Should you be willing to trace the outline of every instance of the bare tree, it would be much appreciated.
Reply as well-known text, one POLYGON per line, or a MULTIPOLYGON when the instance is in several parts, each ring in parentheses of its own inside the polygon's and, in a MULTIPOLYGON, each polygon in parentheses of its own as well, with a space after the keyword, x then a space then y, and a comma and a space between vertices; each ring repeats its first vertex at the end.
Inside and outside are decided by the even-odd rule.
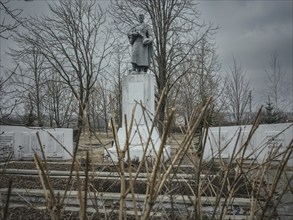
POLYGON ((32 96, 32 92, 27 91, 24 95, 23 98, 25 98, 27 100, 24 104, 24 113, 21 117, 22 119, 22 123, 26 126, 35 126, 35 122, 37 118, 37 117, 35 113, 35 109, 34 111, 35 105, 33 103, 32 96), (28 97, 25 97, 26 96, 28 97))
POLYGON ((22 12, 22 10, 20 9, 12 9, 9 5, 10 0, 1 0, 0 3, 0 11, 2 15, 1 17, 0 30, 0 38, 5 39, 7 39, 12 36, 12 32, 16 30, 19 25, 25 20, 19 16, 22 12))
MULTIPOLYGON (((196 5, 193 0, 178 0, 174 1, 164 0, 146 0, 142 1, 126 0, 121 1, 113 0, 111 13, 117 29, 120 33, 126 34, 126 32, 137 20, 137 13, 145 13, 154 30, 155 46, 154 64, 152 70, 155 74, 158 92, 159 97, 166 88, 166 94, 163 98, 159 116, 159 121, 164 122, 166 105, 167 103, 167 96, 172 88, 184 74, 188 72, 190 68, 187 68, 185 72, 181 72, 180 67, 186 62, 192 50, 202 38, 213 31, 212 25, 205 27, 201 24, 199 24, 199 14, 197 10, 196 5)), ((159 130, 162 131, 162 126, 159 126, 159 130)))
POLYGON ((126 57, 128 56, 125 56, 127 47, 122 45, 124 44, 118 38, 112 48, 112 53, 111 60, 105 74, 101 75, 99 79, 91 96, 90 111, 90 115, 92 124, 91 125, 94 129, 103 127, 106 132, 108 132, 109 117, 111 116, 116 119, 117 126, 122 127, 122 76, 126 74, 127 70, 126 57))
POLYGON ((127 48, 126 46, 122 46, 123 42, 119 41, 118 40, 113 49, 113 53, 112 60, 115 61, 111 63, 107 76, 109 81, 112 82, 111 93, 111 99, 112 105, 110 106, 111 114, 115 114, 117 126, 122 127, 122 77, 127 74, 128 70, 127 67, 127 63, 126 59, 128 54, 127 53, 127 48))
POLYGON ((89 112, 89 124, 91 129, 95 132, 100 128, 100 126, 98 114, 98 103, 99 99, 98 97, 96 87, 90 95, 89 109, 88 114, 89 112))
POLYGON ((230 114, 231 112, 231 114, 237 125, 244 123, 244 118, 245 114, 248 109, 248 105, 250 97, 250 90, 249 83, 245 77, 245 73, 242 69, 240 65, 237 64, 235 57, 233 57, 233 65, 230 69, 230 74, 227 74, 226 79, 227 84, 226 87, 225 95, 227 99, 227 109, 230 114))
MULTIPOLYGON (((1 13, 0 22, 0 39, 5 39, 5 40, 9 39, 12 35, 12 34, 17 28, 26 19, 19 17, 23 10, 19 9, 14 9, 9 6, 9 0, 1 0, 0 3, 0 15, 1 13)), ((12 76, 13 76, 15 72, 18 67, 18 65, 17 64, 13 71, 5 71, 5 74, 1 75, 0 78, 0 106, 1 104, 0 113, 0 117, 1 123, 3 123, 5 118, 9 117, 13 112, 17 105, 17 100, 11 102, 11 97, 7 97, 9 90, 6 88, 10 85, 7 85, 7 84, 12 76)), ((1 72, 2 74, 2 69, 3 67, 1 64, 0 69, 1 67, 1 72)), ((1 61, 1 56, 0 59, 1 61)))
POLYGON ((67 0, 49 5, 51 17, 33 18, 26 23, 27 32, 17 35, 28 42, 35 45, 53 68, 61 77, 63 82, 68 86, 78 102, 78 128, 82 130, 83 122, 87 122, 87 111, 90 94, 97 79, 99 73, 107 66, 106 59, 110 54, 110 32, 104 26, 106 19, 104 10, 94 1, 82 1, 76 0, 72 1, 67 0))
POLYGON ((101 114, 101 118, 103 119, 105 126, 105 131, 107 134, 108 135, 109 113, 110 102, 109 98, 110 98, 108 86, 108 80, 102 79, 97 83, 99 84, 98 88, 97 92, 98 91, 100 101, 99 106, 99 111, 101 114))
POLYGON ((33 107, 37 122, 37 126, 43 127, 44 123, 44 115, 43 100, 46 94, 45 85, 46 81, 45 66, 45 60, 35 45, 29 44, 21 38, 14 38, 14 39, 18 46, 18 49, 11 49, 9 54, 11 55, 15 62, 19 64, 18 70, 12 78, 12 83, 15 88, 15 96, 23 103, 28 102, 28 105, 33 107))
POLYGON ((12 90, 11 92, 11 87, 9 87, 10 84, 8 83, 14 75, 19 65, 16 65, 15 69, 14 70, 10 72, 6 71, 5 72, 4 76, 1 75, 0 78, 0 124, 5 123, 6 123, 5 120, 6 119, 12 114, 15 109, 17 105, 18 100, 15 97, 11 96, 12 90))
POLYGON ((176 86, 179 91, 178 100, 178 106, 184 109, 187 122, 190 118, 192 110, 206 101, 209 97, 214 97, 215 101, 221 94, 220 83, 220 79, 219 72, 221 68, 218 61, 218 57, 216 53, 216 49, 215 44, 205 38, 203 38, 199 43, 197 47, 193 49, 193 53, 189 59, 189 63, 186 63, 187 67, 182 68, 190 68, 189 72, 182 77, 179 84, 176 86))
POLYGON ((267 87, 266 92, 266 96, 269 96, 269 102, 273 102, 272 103, 275 107, 276 108, 280 108, 281 105, 284 104, 284 100, 281 99, 284 94, 285 83, 283 73, 281 69, 279 61, 279 57, 276 51, 271 54, 268 67, 265 71, 266 75, 267 87))
POLYGON ((61 127, 69 124, 72 116, 72 111, 71 107, 73 96, 68 87, 61 79, 59 75, 48 63, 35 44, 31 44, 22 38, 14 37, 14 39, 17 44, 17 49, 11 49, 9 54, 11 55, 15 62, 19 64, 19 68, 11 78, 11 85, 14 87, 13 92, 13 96, 19 100, 18 105, 23 106, 31 113, 23 112, 23 111, 18 114, 26 114, 25 118, 27 122, 27 115, 33 115, 36 122, 34 125, 40 126, 61 127))
POLYGON ((67 127, 72 126, 73 115, 77 112, 73 101, 74 97, 69 88, 61 79, 60 75, 52 68, 52 73, 46 84, 47 90, 47 95, 45 100, 43 104, 49 117, 49 127, 62 127, 66 126, 67 127))

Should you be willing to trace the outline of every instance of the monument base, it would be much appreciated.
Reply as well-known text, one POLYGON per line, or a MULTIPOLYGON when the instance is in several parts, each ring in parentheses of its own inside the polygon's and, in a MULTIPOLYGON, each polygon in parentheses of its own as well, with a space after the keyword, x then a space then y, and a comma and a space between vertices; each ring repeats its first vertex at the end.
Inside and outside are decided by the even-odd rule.
MULTIPOLYGON (((133 128, 129 140, 129 154, 131 160, 137 160, 141 161, 141 160, 146 149, 146 158, 151 159, 155 159, 157 155, 161 142, 157 129, 154 129, 151 135, 151 139, 148 141, 150 135, 149 134, 146 126, 140 124, 137 128, 133 128)), ((114 143, 112 147, 104 150, 104 154, 106 158, 111 158, 112 161, 117 162, 119 161, 117 153, 116 144, 114 143)), ((118 131, 118 139, 119 145, 122 150, 125 149, 126 141, 126 134, 125 127, 121 127, 118 131)), ((171 147, 165 144, 163 154, 163 162, 170 158, 171 154, 171 147)), ((129 159, 126 152, 124 160, 126 161, 129 159)))
MULTIPOLYGON (((136 159, 141 160, 146 148, 146 156, 149 157, 156 158, 157 153, 161 144, 161 141, 158 133, 156 129, 153 130, 152 134, 149 134, 147 127, 152 124, 155 110, 155 79, 153 75, 149 74, 133 74, 122 77, 122 115, 127 117, 128 126, 133 116, 133 124, 127 145, 126 144, 126 128, 123 126, 118 130, 118 141, 121 150, 124 150, 126 146, 129 146, 130 158, 132 160, 136 159), (150 141, 147 140, 151 137, 150 141)), ((112 147, 104 151, 104 155, 110 158, 117 163, 118 159, 117 150, 115 144, 112 147)), ((164 160, 168 159, 171 153, 170 146, 164 146, 164 160)), ((122 124, 125 125, 125 119, 124 116, 122 124)), ((127 153, 123 159, 127 161, 127 153)))

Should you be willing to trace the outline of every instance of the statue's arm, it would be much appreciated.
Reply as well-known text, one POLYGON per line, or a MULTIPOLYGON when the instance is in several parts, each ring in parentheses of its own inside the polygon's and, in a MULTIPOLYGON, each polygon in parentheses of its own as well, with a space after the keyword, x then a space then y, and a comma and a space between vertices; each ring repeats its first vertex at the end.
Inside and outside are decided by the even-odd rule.
POLYGON ((135 40, 135 36, 134 31, 135 31, 135 27, 134 27, 130 29, 127 34, 129 41, 129 42, 132 46, 135 40))
POLYGON ((133 37, 129 37, 128 35, 129 42, 132 46, 134 42, 134 38, 133 37))
POLYGON ((154 39, 153 31, 152 30, 150 26, 148 24, 146 32, 146 40, 145 38, 143 44, 146 45, 148 45, 152 43, 154 39))
POLYGON ((152 29, 149 25, 147 31, 148 39, 149 37, 152 42, 154 39, 154 34, 152 29))

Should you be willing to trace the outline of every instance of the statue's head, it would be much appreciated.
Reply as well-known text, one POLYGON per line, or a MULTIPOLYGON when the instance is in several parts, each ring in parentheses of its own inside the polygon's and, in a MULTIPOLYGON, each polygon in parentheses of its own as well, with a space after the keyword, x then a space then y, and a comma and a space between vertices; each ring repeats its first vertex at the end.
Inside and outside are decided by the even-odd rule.
POLYGON ((144 15, 143 14, 139 14, 139 22, 142 23, 144 22, 144 15))

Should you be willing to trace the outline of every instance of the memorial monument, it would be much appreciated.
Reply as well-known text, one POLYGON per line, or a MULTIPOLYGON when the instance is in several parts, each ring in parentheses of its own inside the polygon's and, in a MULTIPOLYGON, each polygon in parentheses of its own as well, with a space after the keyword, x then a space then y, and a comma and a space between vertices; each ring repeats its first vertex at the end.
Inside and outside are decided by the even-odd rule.
POLYGON ((144 15, 140 13, 139 18, 139 24, 135 25, 131 29, 128 33, 128 37, 129 41, 132 46, 132 58, 131 56, 132 70, 134 72, 142 73, 146 73, 151 63, 153 55, 153 34, 151 28, 148 24, 144 23, 144 15))
MULTIPOLYGON (((127 36, 132 47, 132 53, 131 60, 132 68, 128 75, 122 78, 122 111, 123 121, 122 126, 118 131, 118 139, 121 150, 125 149, 126 131, 124 115, 126 115, 128 127, 132 117, 132 112, 135 106, 136 106, 134 115, 132 128, 129 139, 129 150, 131 159, 141 159, 143 155, 144 149, 147 149, 147 157, 156 157, 156 153, 161 144, 161 140, 156 127, 150 135, 149 131, 152 126, 155 109, 155 80, 153 75, 147 72, 151 64, 153 55, 153 33, 151 28, 148 24, 144 23, 144 14, 139 14, 139 23, 131 28, 128 33, 127 36), (150 141, 147 140, 151 137, 150 141)), ((115 142, 113 146, 105 151, 104 154, 110 156, 113 161, 118 161, 117 152, 115 142)), ((169 158, 171 151, 169 146, 165 146, 164 151, 164 159, 169 158)))

